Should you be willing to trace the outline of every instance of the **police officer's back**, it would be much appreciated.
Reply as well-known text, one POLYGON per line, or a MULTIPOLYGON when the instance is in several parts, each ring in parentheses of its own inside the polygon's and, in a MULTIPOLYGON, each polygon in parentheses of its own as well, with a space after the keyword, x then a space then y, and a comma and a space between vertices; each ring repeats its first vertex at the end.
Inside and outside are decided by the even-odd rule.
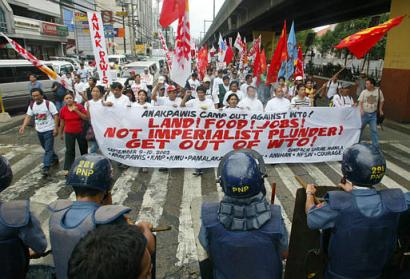
POLYGON ((115 223, 122 224, 127 223, 124 215, 130 211, 130 208, 116 205, 111 205, 111 195, 110 191, 113 183, 112 168, 110 161, 102 156, 88 154, 82 156, 75 160, 67 178, 67 184, 72 186, 76 195, 76 201, 72 202, 68 200, 59 200, 51 204, 49 207, 52 213, 50 220, 50 238, 52 251, 58 279, 67 278, 67 267, 69 259, 74 248, 81 238, 98 225, 111 224, 115 223))
POLYGON ((231 152, 224 156, 219 166, 218 171, 221 185, 225 194, 223 200, 219 203, 203 203, 201 213, 202 225, 199 237, 201 243, 207 251, 212 261, 214 272, 214 278, 218 279, 223 278, 256 278, 260 279, 269 278, 281 278, 282 270, 281 254, 287 253, 287 233, 284 225, 279 206, 270 205, 265 198, 264 177, 264 166, 262 157, 255 152, 247 150, 231 152))
MULTIPOLYGON (((39 223, 38 219, 31 214, 29 201, 18 201, 0 202, 0 279, 18 278, 25 278, 29 262, 29 255, 34 253, 28 250, 30 249, 39 255, 43 253, 47 246, 47 241, 39 223)), ((7 188, 10 184, 13 176, 9 162, 4 157, 0 156, 0 192, 7 188)))
POLYGON ((386 163, 381 151, 368 144, 355 144, 343 153, 342 172, 348 182, 339 184, 346 191, 330 191, 325 197, 326 202, 318 205, 314 205, 314 195, 315 189, 313 185, 308 185, 306 205, 308 227, 312 229, 330 229, 330 237, 328 245, 328 261, 325 278, 333 278, 354 279, 358 278, 373 279, 380 278, 384 267, 394 252, 397 238, 397 230, 400 214, 408 209, 410 202, 410 197, 409 193, 404 194, 400 189, 388 189, 377 191, 372 187, 381 181, 386 171, 386 163))

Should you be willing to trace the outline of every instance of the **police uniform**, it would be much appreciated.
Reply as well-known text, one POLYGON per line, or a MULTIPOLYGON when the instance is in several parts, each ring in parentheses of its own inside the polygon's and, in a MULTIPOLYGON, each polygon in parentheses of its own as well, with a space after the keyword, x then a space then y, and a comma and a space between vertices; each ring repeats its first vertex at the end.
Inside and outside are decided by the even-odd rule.
POLYGON ((410 203, 410 193, 404 193, 399 189, 388 189, 377 191, 370 186, 380 182, 384 174, 386 166, 385 161, 380 151, 367 144, 356 144, 345 151, 342 164, 342 172, 354 186, 352 192, 334 191, 328 192, 325 197, 325 203, 314 206, 307 212, 307 222, 310 229, 330 229, 330 237, 328 245, 328 261, 325 278, 346 279, 354 279, 358 278, 369 279, 375 279, 380 278, 383 268, 392 255, 396 246, 397 230, 400 214, 408 210, 410 203))
MULTIPOLYGON (((37 218, 31 214, 29 201, 18 201, 0 202, 0 278, 4 279, 13 278, 25 278, 29 262, 29 247, 38 254, 43 253, 47 246, 47 241, 37 218)), ((0 192, 10 185, 12 178, 12 173, 9 163, 4 157, 0 156, 0 192)))
POLYGON ((230 278, 240 279, 244 278, 282 278, 282 270, 281 253, 287 250, 288 242, 288 237, 279 206, 268 204, 265 195, 263 183, 264 172, 259 170, 263 161, 259 154, 245 150, 231 152, 224 156, 218 169, 221 185, 226 195, 220 203, 203 203, 201 213, 202 224, 199 237, 201 244, 209 254, 212 261, 215 279, 230 278))
MULTIPOLYGON (((74 248, 81 238, 98 225, 111 224, 126 224, 125 214, 132 210, 130 208, 116 205, 101 205, 94 202, 62 200, 59 200, 49 205, 51 213, 50 222, 50 239, 57 277, 58 279, 67 278, 68 261, 74 248)), ((98 190, 102 192, 108 192, 112 186, 112 168, 109 160, 99 155, 92 155, 88 154, 80 157, 75 161, 69 173, 67 180, 67 184, 75 188, 81 187, 98 190)))

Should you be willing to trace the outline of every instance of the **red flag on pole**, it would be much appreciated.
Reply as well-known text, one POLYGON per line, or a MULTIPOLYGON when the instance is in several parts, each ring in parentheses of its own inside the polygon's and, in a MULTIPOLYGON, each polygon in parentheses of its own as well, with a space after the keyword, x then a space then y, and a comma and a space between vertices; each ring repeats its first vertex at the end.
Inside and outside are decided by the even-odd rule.
POLYGON ((405 16, 399 16, 376 26, 365 29, 360 31, 345 38, 337 45, 334 47, 339 49, 344 48, 348 48, 350 52, 358 58, 364 57, 369 50, 384 36, 387 31, 401 23, 404 17, 405 16))
POLYGON ((258 86, 260 82, 261 69, 260 56, 260 52, 261 51, 257 50, 253 66, 253 73, 256 78, 256 85, 258 86))
POLYGON ((225 61, 228 66, 229 62, 230 64, 234 56, 234 53, 231 46, 229 46, 226 51, 224 61, 224 63, 225 61))
POLYGON ((269 84, 276 81, 278 76, 278 73, 280 69, 282 62, 287 60, 287 45, 286 26, 286 22, 285 20, 281 35, 274 53, 272 57, 271 61, 266 80, 266 85, 270 85, 269 84))
POLYGON ((266 58, 266 54, 264 49, 262 49, 262 51, 260 55, 260 73, 262 74, 266 71, 267 67, 266 58))
POLYGON ((203 47, 199 50, 198 55, 198 63, 199 77, 201 81, 205 76, 206 71, 208 64, 208 52, 207 47, 203 47))
POLYGON ((164 28, 168 27, 171 23, 180 18, 184 16, 186 8, 185 5, 185 0, 163 0, 163 3, 159 21, 162 27, 164 28))

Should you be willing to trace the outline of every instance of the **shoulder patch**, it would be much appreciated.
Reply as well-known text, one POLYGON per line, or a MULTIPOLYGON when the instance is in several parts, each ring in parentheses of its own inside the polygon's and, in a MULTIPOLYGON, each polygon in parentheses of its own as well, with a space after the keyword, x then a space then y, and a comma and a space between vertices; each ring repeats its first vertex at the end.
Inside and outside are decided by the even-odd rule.
POLYGON ((131 211, 131 208, 123 206, 117 205, 106 205, 98 208, 95 212, 94 219, 95 217, 95 223, 98 224, 108 224, 108 223, 112 222, 121 216, 131 211))
POLYGON ((9 227, 13 227, 15 228, 22 227, 28 224, 30 219, 29 200, 20 200, 18 201, 12 201, 0 204, 0 222, 9 227))

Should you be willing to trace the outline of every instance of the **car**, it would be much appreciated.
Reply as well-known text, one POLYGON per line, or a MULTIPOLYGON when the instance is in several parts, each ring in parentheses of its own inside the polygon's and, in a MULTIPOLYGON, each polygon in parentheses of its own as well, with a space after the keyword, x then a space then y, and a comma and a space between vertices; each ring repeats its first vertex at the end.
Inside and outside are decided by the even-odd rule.
POLYGON ((61 75, 63 74, 70 73, 75 71, 75 69, 74 65, 69 62, 65 61, 56 60, 52 60, 50 61, 46 61, 53 65, 53 67, 57 73, 61 75))
POLYGON ((76 70, 80 69, 80 65, 82 62, 78 59, 70 57, 63 57, 51 56, 50 59, 51 60, 65 61, 70 63, 74 66, 75 70, 76 70))
POLYGON ((125 83, 126 79, 130 77, 130 72, 133 71, 138 74, 143 74, 145 68, 148 68, 150 73, 153 75, 155 81, 158 78, 159 74, 159 66, 158 62, 154 61, 136 61, 138 62, 134 62, 124 65, 122 69, 120 74, 120 78, 117 79, 117 81, 123 84, 125 83))
POLYGON ((128 62, 126 56, 124 55, 108 55, 107 57, 109 62, 109 66, 113 68, 116 62, 120 67, 121 68, 128 62))
MULTIPOLYGON (((53 80, 50 80, 48 76, 30 63, 29 61, 21 59, 12 60, 6 59, 2 59, 0 62, 0 93, 3 99, 3 103, 7 112, 12 111, 25 111, 31 99, 30 93, 28 88, 29 82, 29 74, 36 74, 43 86, 43 90, 49 100, 54 100, 54 95, 51 88, 53 80)), ((47 66, 55 70, 52 63, 41 61, 47 66)))

